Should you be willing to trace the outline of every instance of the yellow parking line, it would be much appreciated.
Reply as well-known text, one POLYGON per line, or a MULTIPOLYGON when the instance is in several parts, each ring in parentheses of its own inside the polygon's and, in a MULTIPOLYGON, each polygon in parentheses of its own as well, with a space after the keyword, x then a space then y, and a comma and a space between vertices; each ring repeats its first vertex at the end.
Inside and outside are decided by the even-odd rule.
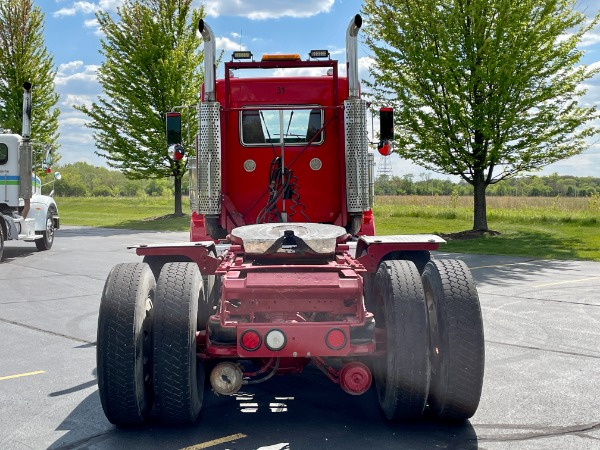
POLYGON ((233 441, 247 437, 248 436, 244 434, 240 433, 236 434, 217 439, 191 446, 181 449, 182 450, 197 450, 206 449, 220 444, 229 442, 233 441))
POLYGON ((558 282, 532 286, 535 288, 545 287, 550 286, 558 285, 575 283, 588 281, 600 279, 600 277, 593 277, 589 278, 581 279, 577 280, 573 280, 558 282))
POLYGON ((36 371, 32 372, 18 374, 0 377, 0 381, 17 378, 35 375, 42 374, 46 372, 41 370, 40 371, 36 371))

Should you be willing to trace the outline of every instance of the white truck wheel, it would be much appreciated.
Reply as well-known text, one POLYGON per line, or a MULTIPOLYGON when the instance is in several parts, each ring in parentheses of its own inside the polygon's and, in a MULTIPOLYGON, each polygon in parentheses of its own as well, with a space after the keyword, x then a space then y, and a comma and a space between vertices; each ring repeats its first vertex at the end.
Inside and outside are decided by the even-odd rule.
POLYGON ((46 229, 40 232, 39 230, 36 234, 40 234, 44 237, 35 240, 35 243, 38 250, 43 251, 48 250, 52 247, 54 239, 55 230, 53 220, 52 214, 49 210, 46 217, 46 229))

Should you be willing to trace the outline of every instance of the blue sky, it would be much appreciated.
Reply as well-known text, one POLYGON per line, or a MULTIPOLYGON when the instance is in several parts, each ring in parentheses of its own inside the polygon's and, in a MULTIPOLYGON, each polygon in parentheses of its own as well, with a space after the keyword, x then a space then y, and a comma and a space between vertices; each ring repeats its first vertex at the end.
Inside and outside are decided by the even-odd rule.
MULTIPOLYGON (((347 25, 354 14, 360 12, 362 2, 346 0, 203 0, 194 0, 194 7, 204 3, 207 21, 217 37, 217 51, 225 49, 227 60, 232 50, 249 49, 257 56, 266 53, 298 53, 304 58, 311 49, 327 48, 341 63, 345 63, 345 36, 347 25)), ((94 155, 95 147, 91 130, 85 127, 86 117, 74 109, 72 105, 89 104, 103 92, 96 78, 96 70, 102 62, 102 56, 99 52, 101 36, 94 14, 97 9, 114 12, 123 0, 38 0, 34 3, 45 13, 45 40, 57 69, 56 87, 60 97, 58 106, 61 110, 59 123, 61 164, 83 161, 99 166, 105 164, 104 159, 94 155)), ((541 174, 546 175, 556 172, 562 175, 600 176, 600 134, 589 142, 591 147, 582 154, 544 168, 541 174)), ((600 67, 600 26, 588 34, 581 47, 586 52, 582 63, 600 67)), ((400 176, 411 173, 418 177, 426 170, 392 155, 391 160, 394 175, 400 176)), ((582 99, 583 104, 600 106, 600 74, 586 82, 587 93, 582 99)), ((359 78, 366 79, 371 61, 368 48, 359 40, 359 78)), ((577 7, 591 18, 600 8, 599 0, 579 0, 577 7)), ((436 177, 447 178, 440 174, 431 174, 436 177)), ((380 158, 376 153, 376 164, 380 158)))

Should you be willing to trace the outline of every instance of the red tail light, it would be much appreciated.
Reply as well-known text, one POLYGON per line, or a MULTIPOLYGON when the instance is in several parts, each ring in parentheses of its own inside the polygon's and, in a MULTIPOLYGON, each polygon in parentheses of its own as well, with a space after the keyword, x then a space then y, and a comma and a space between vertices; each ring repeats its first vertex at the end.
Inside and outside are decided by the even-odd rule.
POLYGON ((347 339, 346 335, 343 330, 337 328, 332 329, 326 334, 325 341, 328 347, 334 350, 338 350, 342 348, 346 345, 347 339))
POLYGON ((260 335, 257 331, 253 330, 247 330, 243 332, 240 338, 240 344, 244 349, 248 351, 252 351, 256 350, 260 347, 262 340, 260 335))

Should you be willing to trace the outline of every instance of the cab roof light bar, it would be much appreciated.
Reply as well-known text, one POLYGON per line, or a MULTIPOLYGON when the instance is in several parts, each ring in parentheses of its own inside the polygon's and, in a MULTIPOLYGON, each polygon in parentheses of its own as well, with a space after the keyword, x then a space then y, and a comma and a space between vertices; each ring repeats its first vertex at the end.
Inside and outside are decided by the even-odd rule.
POLYGON ((248 51, 236 51, 232 52, 232 61, 235 60, 239 60, 252 59, 253 61, 253 56, 252 52, 248 51))
POLYGON ((311 50, 309 53, 309 57, 313 59, 329 58, 330 60, 330 54, 328 50, 311 50))
POLYGON ((261 61, 300 61, 301 59, 299 55, 300 54, 263 54, 262 57, 261 61))

